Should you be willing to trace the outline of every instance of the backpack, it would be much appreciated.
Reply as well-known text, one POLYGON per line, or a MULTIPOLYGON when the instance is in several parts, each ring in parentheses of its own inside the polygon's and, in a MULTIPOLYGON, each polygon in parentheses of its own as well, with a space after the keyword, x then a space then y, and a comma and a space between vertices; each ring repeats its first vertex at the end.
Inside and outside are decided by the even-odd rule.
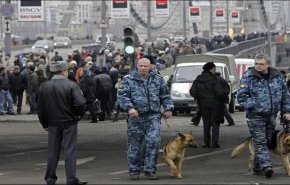
POLYGON ((229 103, 230 86, 228 85, 227 81, 220 77, 219 77, 216 82, 215 85, 214 89, 216 97, 218 98, 221 103, 229 103))

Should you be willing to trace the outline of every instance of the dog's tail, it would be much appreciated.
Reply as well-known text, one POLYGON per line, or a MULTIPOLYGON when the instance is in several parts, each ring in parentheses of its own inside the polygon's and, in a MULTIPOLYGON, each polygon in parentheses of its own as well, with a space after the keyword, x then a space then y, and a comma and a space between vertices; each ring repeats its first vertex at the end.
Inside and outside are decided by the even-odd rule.
POLYGON ((249 137, 240 144, 233 149, 231 154, 231 158, 236 158, 241 152, 244 148, 248 146, 251 141, 252 137, 249 137))

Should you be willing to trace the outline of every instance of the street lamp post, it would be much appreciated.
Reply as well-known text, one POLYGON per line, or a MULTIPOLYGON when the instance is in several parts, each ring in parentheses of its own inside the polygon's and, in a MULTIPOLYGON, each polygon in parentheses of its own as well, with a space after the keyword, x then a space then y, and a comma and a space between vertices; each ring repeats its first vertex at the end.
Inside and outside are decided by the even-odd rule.
POLYGON ((213 31, 213 19, 212 21, 213 17, 212 8, 213 7, 212 2, 212 0, 208 0, 210 1, 210 20, 209 18, 210 24, 210 39, 212 39, 213 31))
POLYGON ((276 61, 275 63, 275 59, 272 59, 272 51, 271 44, 272 46, 271 36, 271 32, 270 28, 271 30, 270 26, 271 28, 270 23, 270 18, 269 14, 270 16, 269 12, 268 15, 266 18, 267 27, 268 35, 268 54, 271 61, 271 66, 275 67, 276 61))
POLYGON ((147 23, 148 29, 147 27, 148 31, 148 41, 151 41, 152 40, 151 35, 151 0, 147 0, 147 23))
MULTIPOLYGON (((106 17, 106 1, 104 0, 102 0, 102 11, 101 9, 102 13, 101 18, 102 21, 106 21, 107 20, 106 17)), ((106 42, 105 38, 106 40, 106 28, 105 26, 101 28, 102 32, 101 31, 102 35, 101 44, 104 49, 106 42)))
MULTIPOLYGON (((5 54, 11 54, 11 42, 12 44, 11 37, 11 32, 10 29, 8 33, 7 31, 5 34, 5 43, 4 41, 5 45, 5 54)), ((12 16, 7 16, 9 17, 5 17, 5 22, 7 22, 7 27, 9 22, 10 25, 11 17, 12 16)), ((11 4, 11 0, 5 0, 6 4, 11 4)))
POLYGON ((183 3, 183 37, 186 38, 186 14, 187 10, 186 5, 186 1, 184 0, 183 3))

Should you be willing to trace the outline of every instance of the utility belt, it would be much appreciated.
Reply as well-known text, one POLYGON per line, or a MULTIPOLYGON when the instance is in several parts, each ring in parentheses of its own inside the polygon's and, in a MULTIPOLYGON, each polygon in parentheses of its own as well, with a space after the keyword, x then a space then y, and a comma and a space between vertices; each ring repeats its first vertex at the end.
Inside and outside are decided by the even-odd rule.
POLYGON ((157 115, 155 116, 158 116, 162 114, 159 112, 147 111, 149 112, 139 112, 138 110, 138 115, 141 117, 153 116, 157 115))

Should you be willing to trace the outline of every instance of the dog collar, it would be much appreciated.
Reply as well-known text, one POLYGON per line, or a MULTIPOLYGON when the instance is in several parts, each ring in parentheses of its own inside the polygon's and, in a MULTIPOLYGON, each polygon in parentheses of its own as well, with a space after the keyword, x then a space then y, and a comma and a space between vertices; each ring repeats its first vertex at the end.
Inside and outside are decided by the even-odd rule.
POLYGON ((283 155, 285 155, 289 153, 290 153, 290 150, 288 149, 283 149, 282 152, 283 155))

